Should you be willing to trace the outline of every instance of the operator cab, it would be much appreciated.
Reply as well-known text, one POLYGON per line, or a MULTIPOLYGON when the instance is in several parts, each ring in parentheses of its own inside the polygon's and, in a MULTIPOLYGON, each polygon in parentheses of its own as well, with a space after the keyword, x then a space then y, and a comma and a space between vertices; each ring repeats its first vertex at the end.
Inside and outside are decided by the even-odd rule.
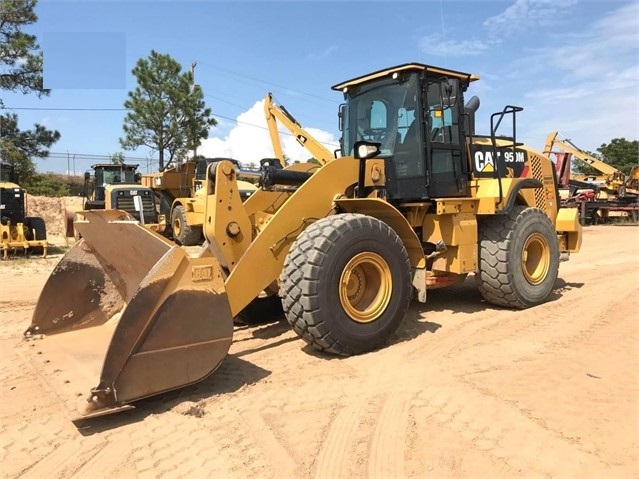
POLYGON ((431 198, 467 196, 470 173, 465 140, 468 128, 465 124, 463 95, 470 83, 479 78, 470 74, 415 63, 411 63, 379 71, 338 84, 331 88, 344 92, 345 103, 340 108, 341 147, 343 156, 353 156, 356 142, 363 141, 377 143, 380 151, 377 157, 385 159, 386 182, 384 194, 389 201, 403 202, 410 201, 423 201, 431 198))
POLYGON ((94 201, 105 202, 105 190, 107 185, 120 184, 136 184, 140 182, 140 177, 137 172, 138 164, 96 164, 91 166, 95 174, 93 176, 88 170, 85 174, 85 196, 88 198, 94 196, 94 201))

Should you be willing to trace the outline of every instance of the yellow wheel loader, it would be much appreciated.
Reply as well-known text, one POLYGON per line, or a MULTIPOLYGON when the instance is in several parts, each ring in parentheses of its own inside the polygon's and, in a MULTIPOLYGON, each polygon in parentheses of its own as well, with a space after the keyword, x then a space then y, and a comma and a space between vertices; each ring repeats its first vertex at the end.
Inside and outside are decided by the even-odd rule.
MULTIPOLYGON (((139 165, 121 163, 105 163, 92 165, 92 172, 86 171, 84 177, 84 210, 119 210, 127 212, 136 220, 150 229, 162 233, 166 227, 166 221, 165 216, 158 213, 153 190, 140 184, 141 175, 137 171, 139 165)), ((79 238, 82 234, 75 229, 76 221, 84 221, 84 211, 77 211, 68 209, 64 211, 65 223, 65 236, 79 238)))
POLYGON ((6 260, 10 251, 22 250, 26 254, 33 250, 42 250, 43 257, 46 257, 48 245, 45 220, 40 217, 27 217, 26 191, 18 185, 19 179, 12 165, 2 161, 0 165, 0 248, 2 260, 6 260))
POLYGON ((229 160, 210 164, 207 173, 204 232, 207 242, 198 258, 190 258, 182 248, 115 211, 86 211, 86 221, 77 225, 84 237, 59 263, 43 289, 26 333, 33 352, 60 394, 73 400, 85 395, 78 417, 90 417, 130 408, 136 400, 195 383, 210 375, 226 356, 233 337, 233 318, 249 307, 259 310, 261 302, 276 293, 281 299, 285 316, 295 332, 312 347, 338 355, 360 354, 383 347, 400 326, 412 299, 425 303, 428 289, 457 283, 472 273, 483 297, 497 306, 531 308, 547 300, 557 280, 560 256, 580 250, 581 230, 575 209, 560 209, 553 164, 546 156, 516 141, 515 116, 522 108, 510 106, 492 115, 489 135, 474 135, 474 115, 480 101, 475 97, 464 103, 464 92, 477 77, 466 73, 410 62, 334 85, 346 98, 339 112, 342 157, 318 157, 319 164, 296 164, 283 168, 267 162, 257 171, 237 170, 229 160), (260 188, 244 203, 237 186, 239 177, 258 179, 260 188), (507 123, 513 126, 508 135, 496 134, 507 123))
MULTIPOLYGON (((201 245, 204 241, 203 231, 206 185, 207 180, 206 175, 207 168, 211 163, 223 160, 226 158, 213 158, 197 157, 196 161, 190 161, 167 168, 160 172, 143 175, 141 179, 143 185, 153 190, 158 198, 160 212, 171 220, 167 232, 178 244, 186 246, 201 245)), ((257 188, 253 183, 240 180, 238 185, 242 199, 247 199, 257 188)), ((241 164, 236 160, 228 159, 238 168, 241 164)))

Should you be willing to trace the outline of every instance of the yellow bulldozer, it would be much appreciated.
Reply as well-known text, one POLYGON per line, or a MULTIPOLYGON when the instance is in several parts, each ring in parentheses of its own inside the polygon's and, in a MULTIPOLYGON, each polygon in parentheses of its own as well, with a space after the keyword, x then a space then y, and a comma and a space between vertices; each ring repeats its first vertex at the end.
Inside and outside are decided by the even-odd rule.
POLYGON ((42 250, 44 258, 46 257, 48 245, 45 220, 40 217, 27 217, 27 203, 25 190, 19 186, 19 178, 12 165, 0 160, 0 248, 3 260, 8 259, 9 252, 21 250, 26 254, 35 250, 42 250))
POLYGON ((412 300, 426 302, 428 289, 459 283, 472 273, 484 300, 501 307, 530 308, 548 300, 558 276, 560 257, 580 250, 582 235, 576 209, 560 209, 554 167, 547 156, 516 141, 515 118, 521 107, 509 106, 492 115, 489 134, 476 136, 474 122, 478 97, 464 101, 465 92, 477 76, 414 62, 380 70, 332 86, 346 99, 339 111, 342 156, 316 158, 320 164, 264 165, 258 170, 238 170, 230 161, 212 162, 207 171, 204 234, 207 240, 198 257, 190 257, 183 248, 116 211, 86 211, 86 221, 76 225, 84 237, 59 263, 44 286, 25 335, 35 358, 53 382, 62 380, 55 390, 72 401, 85 394, 75 418, 86 418, 131 408, 136 400, 195 383, 212 374, 227 355, 233 336, 233 318, 250 306, 259 311, 261 303, 274 295, 280 296, 284 317, 302 340, 319 350, 338 355, 353 355, 380 349, 399 328, 412 300), (243 203, 237 183, 239 177, 258 179, 260 188, 243 203), (505 123, 513 126, 506 136, 496 134, 505 123))

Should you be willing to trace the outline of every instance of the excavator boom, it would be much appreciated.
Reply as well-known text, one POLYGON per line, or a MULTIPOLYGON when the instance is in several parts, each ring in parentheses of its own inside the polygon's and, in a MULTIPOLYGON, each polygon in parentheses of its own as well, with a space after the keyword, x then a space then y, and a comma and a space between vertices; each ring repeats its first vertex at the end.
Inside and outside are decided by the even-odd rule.
POLYGON ((553 152, 555 147, 561 148, 564 152, 572 154, 575 158, 592 167, 603 174, 612 177, 620 174, 623 176, 622 172, 613 166, 603 161, 596 158, 584 151, 580 149, 567 139, 563 140, 556 139, 559 133, 555 131, 550 133, 547 137, 544 150, 546 154, 553 152))
POLYGON ((286 109, 284 106, 278 104, 274 101, 271 93, 268 93, 265 99, 264 107, 265 115, 273 147, 275 155, 280 161, 283 166, 285 164, 283 150, 281 144, 277 123, 278 121, 289 130, 299 144, 307 149, 319 163, 323 165, 335 159, 335 155, 331 152, 304 129, 286 109))

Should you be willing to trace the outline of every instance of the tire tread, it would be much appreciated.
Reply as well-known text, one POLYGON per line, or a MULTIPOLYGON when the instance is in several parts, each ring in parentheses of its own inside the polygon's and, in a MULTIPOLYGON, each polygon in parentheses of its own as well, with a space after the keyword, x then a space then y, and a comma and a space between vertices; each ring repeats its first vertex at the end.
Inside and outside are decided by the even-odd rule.
MULTIPOLYGON (((344 344, 334 337, 327 324, 315 314, 320 308, 320 299, 317 279, 331 248, 352 229, 359 228, 375 229, 396 247, 403 249, 404 255, 403 262, 408 275, 407 279, 410 285, 410 266, 408 256, 399 238, 388 226, 372 217, 351 213, 347 213, 328 217, 314 223, 299 235, 286 258, 280 279, 281 286, 280 294, 283 298, 283 308, 288 321, 296 333, 307 343, 318 350, 342 356, 348 356, 363 352, 368 349, 359 350, 344 344)), ((406 308, 410 299, 410 287, 406 300, 406 308)))

